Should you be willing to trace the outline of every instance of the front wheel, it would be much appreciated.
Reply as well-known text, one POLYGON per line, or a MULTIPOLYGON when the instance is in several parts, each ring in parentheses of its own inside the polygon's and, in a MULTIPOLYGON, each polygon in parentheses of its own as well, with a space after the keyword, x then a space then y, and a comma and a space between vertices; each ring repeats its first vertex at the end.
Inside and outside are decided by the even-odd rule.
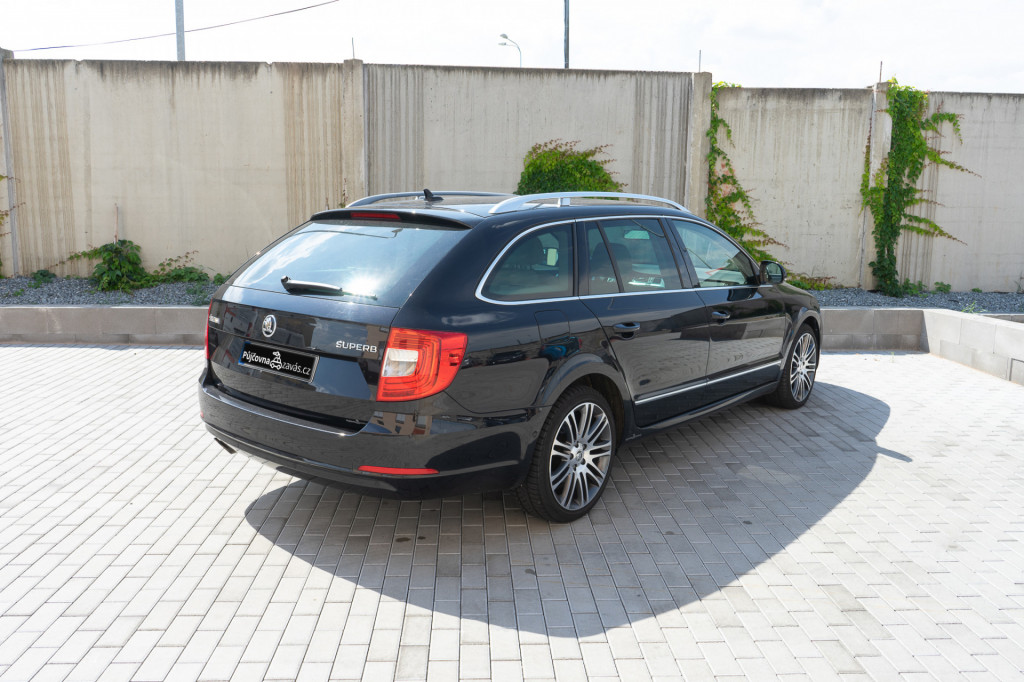
POLYGON ((566 522, 582 517, 594 506, 607 485, 615 444, 616 431, 613 414, 606 400, 598 391, 586 386, 579 386, 564 393, 555 404, 538 437, 527 478, 517 491, 520 502, 526 510, 549 521, 566 522))
POLYGON ((819 352, 814 332, 809 325, 805 324, 799 328, 791 351, 783 368, 783 373, 776 391, 768 397, 771 403, 789 409, 801 408, 807 401, 813 388, 819 357, 819 352))

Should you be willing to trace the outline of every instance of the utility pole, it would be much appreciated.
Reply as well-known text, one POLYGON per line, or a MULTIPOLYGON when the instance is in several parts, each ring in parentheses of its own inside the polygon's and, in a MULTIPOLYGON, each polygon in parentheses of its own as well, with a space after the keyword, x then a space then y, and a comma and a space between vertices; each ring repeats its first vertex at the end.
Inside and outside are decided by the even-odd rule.
POLYGON ((177 60, 178 61, 185 61, 184 21, 183 0, 175 0, 176 24, 177 60))
POLYGON ((569 0, 564 0, 564 68, 569 70, 569 33, 570 29, 569 12, 569 0))

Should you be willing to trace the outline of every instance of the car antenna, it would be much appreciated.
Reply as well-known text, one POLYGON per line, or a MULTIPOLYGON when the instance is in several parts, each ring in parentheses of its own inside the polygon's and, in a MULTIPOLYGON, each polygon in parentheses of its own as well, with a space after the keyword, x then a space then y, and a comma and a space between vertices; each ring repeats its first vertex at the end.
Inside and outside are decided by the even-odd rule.
POLYGON ((439 202, 443 201, 443 197, 436 196, 428 189, 424 188, 423 192, 424 196, 426 202, 431 203, 439 202))

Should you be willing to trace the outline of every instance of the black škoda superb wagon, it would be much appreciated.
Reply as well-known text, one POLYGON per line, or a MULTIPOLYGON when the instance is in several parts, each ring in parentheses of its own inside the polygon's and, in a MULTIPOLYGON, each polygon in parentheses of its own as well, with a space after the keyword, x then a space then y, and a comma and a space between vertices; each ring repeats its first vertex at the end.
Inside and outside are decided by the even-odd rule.
POLYGON ((728 236, 672 201, 639 195, 596 193, 524 195, 426 191, 368 197, 343 209, 323 211, 277 240, 239 269, 216 294, 209 309, 205 368, 200 381, 201 412, 208 428, 227 450, 240 451, 290 474, 388 496, 423 498, 514 487, 525 509, 555 522, 585 515, 606 488, 619 444, 761 395, 789 409, 805 404, 813 387, 821 335, 820 311, 814 296, 785 283, 785 269, 773 262, 757 263, 728 236))

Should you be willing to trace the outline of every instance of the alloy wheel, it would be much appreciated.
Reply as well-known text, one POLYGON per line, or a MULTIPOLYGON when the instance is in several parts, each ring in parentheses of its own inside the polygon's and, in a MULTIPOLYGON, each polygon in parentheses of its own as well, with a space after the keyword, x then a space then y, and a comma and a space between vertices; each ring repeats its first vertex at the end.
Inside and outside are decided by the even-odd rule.
POLYGON ((797 402, 801 403, 806 400, 813 386, 817 363, 817 352, 815 340, 813 334, 806 331, 798 340, 795 345, 791 362, 791 369, 789 378, 792 396, 797 402))
POLYGON ((613 444, 611 423, 601 407, 591 402, 582 402, 567 413, 557 431, 551 448, 550 465, 550 485, 556 501, 565 510, 576 510, 587 506, 602 490, 609 468, 613 444))

